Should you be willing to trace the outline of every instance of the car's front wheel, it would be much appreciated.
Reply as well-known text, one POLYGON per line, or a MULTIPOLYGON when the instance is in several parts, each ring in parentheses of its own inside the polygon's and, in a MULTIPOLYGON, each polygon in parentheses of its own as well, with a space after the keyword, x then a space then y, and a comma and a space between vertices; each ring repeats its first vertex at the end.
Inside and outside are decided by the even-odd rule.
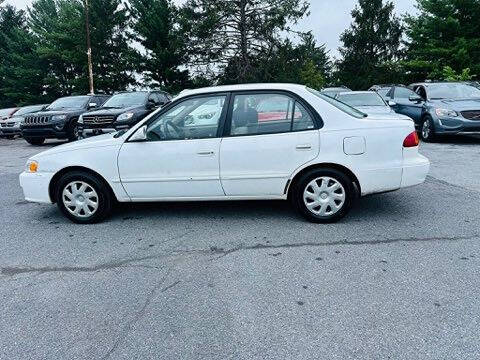
POLYGON ((76 171, 63 175, 57 183, 56 192, 56 198, 57 204, 61 211, 71 220, 76 223, 83 224, 88 224, 97 223, 105 219, 111 213, 113 199, 111 192, 107 185, 100 179, 96 176, 86 172, 76 171))
POLYGON ((423 122, 421 126, 421 139, 426 142, 431 142, 435 141, 435 136, 436 138, 435 131, 433 121, 431 117, 430 116, 426 116, 423 120, 423 122))
POLYGON ((334 169, 317 169, 308 172, 302 176, 293 188, 292 199, 295 206, 298 210, 307 220, 317 223, 330 223, 338 221, 348 213, 353 203, 355 196, 355 189, 352 181, 343 173, 334 169))

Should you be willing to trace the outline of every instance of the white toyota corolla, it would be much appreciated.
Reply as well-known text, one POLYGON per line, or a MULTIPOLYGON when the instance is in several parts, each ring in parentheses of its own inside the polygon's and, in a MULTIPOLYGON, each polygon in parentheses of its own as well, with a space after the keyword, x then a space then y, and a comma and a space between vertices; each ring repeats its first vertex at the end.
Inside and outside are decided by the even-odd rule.
POLYGON ((185 91, 162 109, 155 112, 128 131, 100 136, 52 148, 29 159, 19 179, 27 201, 56 204, 68 218, 79 223, 92 223, 105 219, 116 201, 123 202, 287 199, 311 222, 331 222, 342 218, 349 210, 355 197, 401 189, 424 182, 430 167, 429 160, 418 153, 418 138, 411 121, 370 119, 363 113, 304 86, 288 84, 256 84, 217 87, 185 91), (209 113, 221 115, 199 117, 196 110, 208 106, 209 113), (218 109, 210 109, 215 103, 218 109))

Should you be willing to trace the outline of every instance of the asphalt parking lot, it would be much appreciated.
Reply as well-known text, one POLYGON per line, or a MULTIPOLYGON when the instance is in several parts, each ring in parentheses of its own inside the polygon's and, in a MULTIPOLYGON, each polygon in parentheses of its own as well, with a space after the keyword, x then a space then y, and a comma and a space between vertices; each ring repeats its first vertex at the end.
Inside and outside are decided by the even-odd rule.
POLYGON ((54 145, 33 147, 20 140, 0 140, 0 359, 407 359, 469 359, 480 358, 480 169, 480 137, 454 137, 437 144, 422 144, 421 152, 432 160, 432 172, 423 186, 361 199, 347 218, 338 224, 318 225, 307 223, 282 202, 265 202, 123 205, 106 223, 84 226, 74 225, 64 218, 54 206, 32 204, 24 202, 18 178, 28 157, 54 145))

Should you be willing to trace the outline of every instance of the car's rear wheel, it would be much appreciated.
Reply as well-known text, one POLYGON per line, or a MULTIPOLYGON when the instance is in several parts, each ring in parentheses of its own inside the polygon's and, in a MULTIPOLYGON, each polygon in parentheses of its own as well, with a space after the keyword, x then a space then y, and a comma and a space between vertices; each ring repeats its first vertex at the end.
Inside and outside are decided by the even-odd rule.
POLYGON ((343 172, 333 169, 317 169, 308 172, 302 176, 294 186, 292 199, 294 204, 297 209, 307 220, 317 223, 330 223, 338 221, 348 213, 353 203, 355 196, 355 189, 352 181, 343 172))
POLYGON ((110 213, 112 208, 113 198, 110 190, 104 182, 96 176, 85 172, 78 171, 64 174, 57 183, 56 192, 56 198, 57 204, 61 211, 71 220, 76 223, 85 224, 97 223, 105 219, 110 213))
POLYGON ((433 121, 431 117, 430 116, 426 116, 423 120, 423 122, 421 126, 421 130, 420 135, 421 135, 421 139, 426 142, 434 142, 436 137, 433 121))
POLYGON ((26 137, 24 138, 29 144, 34 145, 41 145, 45 142, 45 138, 32 138, 26 137))

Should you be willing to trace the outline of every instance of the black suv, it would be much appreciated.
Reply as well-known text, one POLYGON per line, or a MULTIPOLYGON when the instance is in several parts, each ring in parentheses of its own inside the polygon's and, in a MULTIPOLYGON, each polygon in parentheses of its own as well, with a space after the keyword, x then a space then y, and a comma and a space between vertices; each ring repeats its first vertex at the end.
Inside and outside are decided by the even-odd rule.
POLYGON ((171 101, 171 95, 161 91, 136 91, 134 92, 122 92, 113 96, 98 109, 84 113, 80 118, 78 122, 80 136, 84 137, 106 133, 114 132, 130 128, 141 120, 153 111, 171 101))
POLYGON ((33 145, 40 145, 48 138, 75 140, 78 138, 78 129, 77 122, 81 114, 90 109, 97 108, 103 104, 110 96, 106 95, 86 95, 82 96, 74 96, 59 98, 47 107, 45 110, 25 117, 24 123, 21 126, 21 131, 24 138, 27 142, 33 145))

